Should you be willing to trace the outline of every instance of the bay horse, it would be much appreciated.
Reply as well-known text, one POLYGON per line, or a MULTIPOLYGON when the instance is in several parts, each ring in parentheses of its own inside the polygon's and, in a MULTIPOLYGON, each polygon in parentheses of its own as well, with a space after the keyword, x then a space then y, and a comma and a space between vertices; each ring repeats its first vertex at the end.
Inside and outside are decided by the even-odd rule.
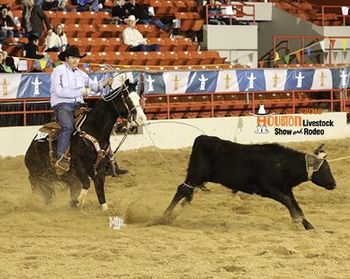
MULTIPOLYGON (((87 113, 85 120, 77 132, 72 135, 70 143, 71 161, 70 170, 61 176, 57 175, 50 156, 50 148, 48 140, 35 137, 26 152, 25 157, 25 164, 29 172, 29 179, 33 192, 42 196, 47 204, 51 203, 55 195, 54 182, 61 181, 65 183, 70 190, 71 202, 71 206, 82 207, 90 185, 89 177, 93 181, 95 188, 98 201, 102 211, 108 210, 104 188, 106 172, 106 168, 109 163, 109 156, 106 156, 108 148, 110 148, 110 135, 118 117, 126 118, 131 123, 135 126, 143 125, 146 121, 146 117, 140 105, 140 98, 136 91, 137 83, 131 83, 128 78, 122 85, 103 96, 98 101, 92 110, 87 113), (96 141, 90 141, 93 137, 96 141)), ((54 150, 56 150, 56 143, 55 140, 52 144, 54 150)))

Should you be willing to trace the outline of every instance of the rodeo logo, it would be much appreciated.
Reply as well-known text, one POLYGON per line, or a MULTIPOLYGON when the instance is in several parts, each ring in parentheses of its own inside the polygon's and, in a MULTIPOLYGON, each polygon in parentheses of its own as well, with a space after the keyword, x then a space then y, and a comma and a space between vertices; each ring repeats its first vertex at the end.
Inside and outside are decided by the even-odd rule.
MULTIPOLYGON (((268 134, 269 132, 268 128, 267 127, 266 123, 260 122, 258 122, 258 124, 256 128, 255 133, 260 134, 268 134)), ((252 115, 257 117, 266 116, 270 116, 275 114, 273 113, 269 113, 271 114, 266 113, 266 111, 264 105, 260 105, 257 114, 249 113, 252 115)))
POLYGON ((306 135, 310 136, 315 135, 325 135, 325 128, 330 127, 334 127, 334 121, 330 119, 328 120, 311 120, 306 118, 306 116, 296 115, 276 115, 273 113, 266 113, 264 105, 260 105, 259 109, 257 114, 250 114, 256 117, 256 127, 255 134, 266 134, 271 133, 269 129, 273 129, 275 135, 306 135))

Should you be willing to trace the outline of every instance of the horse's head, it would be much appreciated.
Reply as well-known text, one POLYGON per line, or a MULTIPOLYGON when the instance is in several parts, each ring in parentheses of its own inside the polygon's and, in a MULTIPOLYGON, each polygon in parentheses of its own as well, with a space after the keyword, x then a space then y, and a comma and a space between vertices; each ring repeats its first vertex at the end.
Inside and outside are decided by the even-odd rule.
POLYGON ((107 101, 112 101, 116 109, 120 116, 126 118, 131 126, 141 126, 146 122, 147 118, 140 104, 140 97, 137 92, 137 82, 133 83, 128 79, 123 82, 123 83, 119 88, 114 89, 108 94, 103 98, 107 101))

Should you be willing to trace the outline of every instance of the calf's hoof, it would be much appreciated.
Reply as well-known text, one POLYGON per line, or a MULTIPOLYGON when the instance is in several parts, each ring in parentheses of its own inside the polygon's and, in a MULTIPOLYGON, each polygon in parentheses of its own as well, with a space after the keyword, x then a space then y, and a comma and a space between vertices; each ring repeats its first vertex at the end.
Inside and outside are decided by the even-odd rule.
POLYGON ((314 229, 314 228, 305 218, 302 222, 303 225, 306 230, 309 230, 314 229))

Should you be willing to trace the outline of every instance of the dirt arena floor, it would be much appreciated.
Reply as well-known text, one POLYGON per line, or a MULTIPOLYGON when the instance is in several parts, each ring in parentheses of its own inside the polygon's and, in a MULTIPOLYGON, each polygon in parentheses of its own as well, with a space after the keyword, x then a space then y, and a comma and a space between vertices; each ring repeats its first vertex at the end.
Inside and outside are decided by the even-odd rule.
MULTIPOLYGON (((294 192, 307 218, 314 226, 316 230, 306 231, 300 226, 293 224, 286 209, 275 201, 240 193, 234 194, 220 185, 208 184, 209 192, 197 191, 191 206, 176 209, 177 218, 170 225, 159 225, 157 221, 173 196, 177 187, 184 179, 190 149, 172 150, 161 150, 149 148, 118 153, 119 164, 131 173, 117 178, 107 178, 106 193, 110 209, 107 213, 101 213, 93 189, 89 192, 84 211, 73 209, 68 206, 69 195, 62 185, 57 185, 57 198, 53 205, 46 207, 40 198, 32 194, 22 157, 0 159, 0 278, 46 278, 212 278, 294 279, 299 278, 350 278, 350 159, 331 163, 332 170, 337 182, 337 189, 328 191, 311 183, 305 183, 296 188, 294 192), (108 216, 120 216, 127 224, 120 230, 113 230, 108 227, 108 216)), ((329 160, 350 154, 350 139, 325 141, 329 160)), ((301 151, 311 152, 318 146, 319 142, 287 144, 301 151)))

